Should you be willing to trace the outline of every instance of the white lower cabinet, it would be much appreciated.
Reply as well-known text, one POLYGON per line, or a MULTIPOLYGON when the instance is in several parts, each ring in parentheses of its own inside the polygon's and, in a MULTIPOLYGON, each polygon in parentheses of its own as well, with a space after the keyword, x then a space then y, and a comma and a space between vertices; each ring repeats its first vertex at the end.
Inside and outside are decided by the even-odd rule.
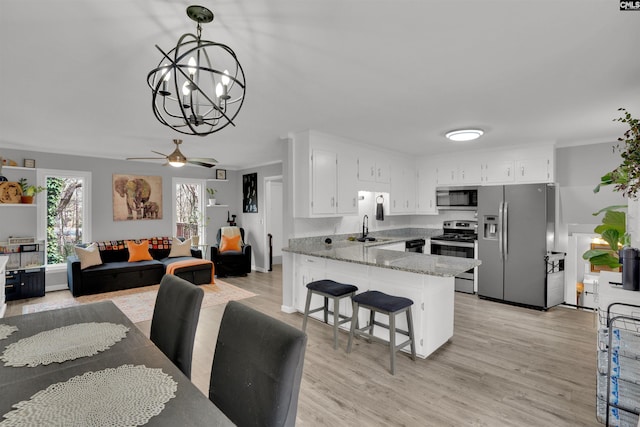
MULTIPOLYGON (((294 307, 300 312, 304 313, 307 293, 306 285, 311 282, 323 279, 325 278, 326 265, 326 261, 322 258, 300 255, 294 255, 295 279, 293 297, 294 295, 294 307)), ((314 300, 313 303, 317 303, 319 301, 314 300)))
MULTIPOLYGON (((294 306, 299 312, 304 313, 307 290, 305 285, 313 280, 328 279, 357 286, 359 293, 369 290, 377 290, 391 295, 409 298, 413 301, 412 312, 416 350, 417 356, 425 358, 450 339, 453 335, 454 307, 454 278, 425 275, 349 262, 335 261, 312 256, 294 255, 293 259, 295 272, 294 306)), ((352 303, 348 297, 341 300, 339 310, 342 315, 352 316, 352 303)), ((369 311, 364 309, 359 312, 358 320, 361 327, 369 323, 369 311)), ((406 316, 401 315, 396 318, 397 328, 407 330, 406 316)), ((374 327, 374 334, 382 338, 389 339, 388 330, 374 327)), ((323 305, 323 298, 315 295, 312 298, 311 309, 323 305)), ((322 311, 310 316, 322 320, 322 311)), ((343 330, 348 331, 350 323, 340 325, 343 330)), ((403 342, 406 338, 397 335, 397 343, 403 342)), ((386 323, 389 319, 384 319, 381 314, 376 319, 386 323)), ((341 337, 340 346, 346 346, 341 337)), ((329 323, 333 324, 333 318, 329 316, 329 323)))

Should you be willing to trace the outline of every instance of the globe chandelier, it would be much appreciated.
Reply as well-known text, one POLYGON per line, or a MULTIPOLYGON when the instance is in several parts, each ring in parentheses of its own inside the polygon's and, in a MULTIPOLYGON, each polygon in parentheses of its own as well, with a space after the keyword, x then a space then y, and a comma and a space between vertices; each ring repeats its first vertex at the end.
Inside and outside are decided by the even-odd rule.
POLYGON ((242 107, 246 89, 244 72, 233 50, 226 45, 201 39, 201 24, 212 22, 215 16, 208 8, 200 6, 189 6, 186 10, 187 16, 197 23, 196 34, 186 33, 180 37, 175 47, 168 52, 155 45, 163 56, 157 67, 150 71, 147 77, 148 84, 152 91, 152 105, 155 117, 163 124, 183 134, 203 136, 219 131, 230 124, 235 126, 233 121, 242 107))

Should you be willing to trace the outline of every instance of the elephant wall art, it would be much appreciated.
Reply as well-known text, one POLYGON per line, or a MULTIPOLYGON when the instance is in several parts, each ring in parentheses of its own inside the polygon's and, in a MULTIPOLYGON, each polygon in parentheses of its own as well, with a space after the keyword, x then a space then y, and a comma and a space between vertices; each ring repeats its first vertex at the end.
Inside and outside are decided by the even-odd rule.
POLYGON ((113 174, 113 221, 130 220, 155 219, 162 219, 162 176, 147 176, 125 175, 113 174))

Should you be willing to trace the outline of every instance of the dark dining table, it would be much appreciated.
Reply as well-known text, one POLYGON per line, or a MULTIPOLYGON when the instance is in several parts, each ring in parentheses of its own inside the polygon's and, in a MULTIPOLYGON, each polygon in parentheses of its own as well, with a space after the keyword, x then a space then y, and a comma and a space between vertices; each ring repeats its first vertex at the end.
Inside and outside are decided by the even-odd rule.
POLYGON ((0 324, 17 326, 18 330, 5 339, 0 340, 0 354, 11 344, 44 331, 80 323, 97 322, 107 322, 124 325, 129 328, 126 337, 109 348, 94 355, 58 363, 28 367, 5 366, 4 362, 0 361, 0 417, 13 409, 13 405, 21 401, 28 401, 33 395, 55 383, 64 382, 73 377, 110 368, 115 368, 125 365, 142 365, 148 368, 159 368, 177 383, 176 396, 165 403, 165 407, 159 414, 152 417, 146 425, 151 426, 228 426, 234 425, 116 306, 110 301, 101 302, 42 312, 5 318, 0 318, 0 324))

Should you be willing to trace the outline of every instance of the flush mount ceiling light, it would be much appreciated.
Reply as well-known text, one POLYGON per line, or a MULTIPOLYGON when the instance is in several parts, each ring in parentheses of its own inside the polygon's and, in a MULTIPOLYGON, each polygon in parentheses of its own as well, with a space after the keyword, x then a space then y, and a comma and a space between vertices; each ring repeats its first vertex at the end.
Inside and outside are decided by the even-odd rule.
POLYGON ((163 124, 183 134, 204 136, 218 131, 230 124, 235 126, 233 121, 243 105, 245 90, 245 78, 243 70, 233 50, 226 45, 201 39, 201 24, 212 22, 215 15, 208 9, 201 6, 189 6, 186 11, 188 17, 197 23, 197 35, 187 33, 181 36, 176 46, 167 53, 156 45, 162 56, 158 66, 147 75, 147 82, 152 91, 152 105, 155 117, 163 124))
POLYGON ((446 133, 446 138, 450 140, 458 142, 461 141, 469 141, 474 140, 478 138, 484 134, 483 130, 479 129, 459 129, 461 130, 456 130, 446 133))

